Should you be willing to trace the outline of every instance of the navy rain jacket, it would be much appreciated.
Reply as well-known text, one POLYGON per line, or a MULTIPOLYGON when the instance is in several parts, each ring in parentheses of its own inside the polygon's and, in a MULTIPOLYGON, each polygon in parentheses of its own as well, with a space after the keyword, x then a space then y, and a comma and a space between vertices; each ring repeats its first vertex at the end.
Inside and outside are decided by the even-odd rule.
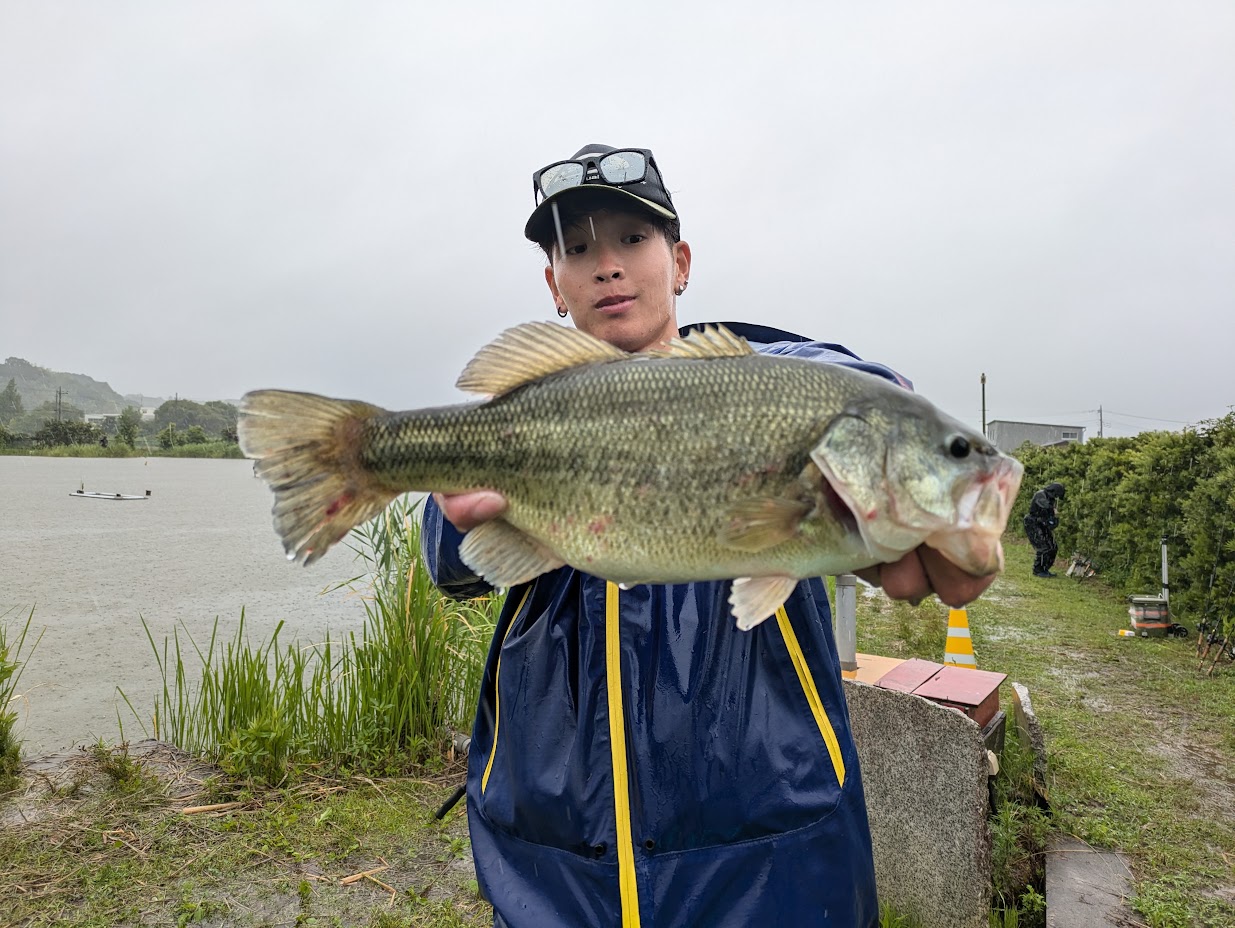
MULTIPOLYGON (((826 589, 819 578, 801 582, 778 614, 748 632, 738 630, 728 608, 729 581, 641 586, 626 590, 566 566, 509 591, 488 657, 469 756, 466 802, 478 881, 496 910, 495 925, 519 928, 574 926, 665 928, 783 924, 867 928, 878 924, 872 853, 863 792, 841 684, 826 589)), ((435 583, 450 596, 467 599, 491 590, 458 558, 459 534, 429 499, 423 516, 423 550, 435 583)), ((886 367, 861 361, 845 349, 765 327, 725 323, 760 351, 846 364, 910 385, 886 367)))

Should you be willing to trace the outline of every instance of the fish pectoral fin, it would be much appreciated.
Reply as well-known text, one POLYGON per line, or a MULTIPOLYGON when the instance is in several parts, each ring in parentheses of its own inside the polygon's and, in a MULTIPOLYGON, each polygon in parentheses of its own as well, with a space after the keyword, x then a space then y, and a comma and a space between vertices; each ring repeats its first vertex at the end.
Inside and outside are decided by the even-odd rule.
POLYGON ((756 353, 745 339, 738 336, 723 325, 709 325, 702 328, 690 331, 686 336, 672 339, 661 346, 645 350, 642 354, 654 357, 671 357, 700 359, 749 356, 756 353))
POLYGON ((466 534, 458 552, 465 564, 494 587, 508 589, 564 565, 565 561, 541 542, 505 521, 500 519, 484 523, 466 534))
POLYGON ((483 347, 465 367, 455 384, 463 391, 499 396, 525 384, 564 370, 588 364, 609 362, 632 357, 629 353, 580 330, 544 322, 533 322, 519 325, 504 331, 491 343, 483 347))
POLYGON ((779 575, 758 577, 747 577, 736 579, 732 584, 729 602, 739 630, 748 631, 775 613, 783 604, 799 582, 797 578, 779 575))
POLYGON ((727 521, 719 536, 720 543, 734 549, 751 552, 760 551, 790 539, 797 534, 802 521, 811 510, 812 506, 804 501, 778 497, 761 497, 740 501, 732 505, 727 512, 727 521))

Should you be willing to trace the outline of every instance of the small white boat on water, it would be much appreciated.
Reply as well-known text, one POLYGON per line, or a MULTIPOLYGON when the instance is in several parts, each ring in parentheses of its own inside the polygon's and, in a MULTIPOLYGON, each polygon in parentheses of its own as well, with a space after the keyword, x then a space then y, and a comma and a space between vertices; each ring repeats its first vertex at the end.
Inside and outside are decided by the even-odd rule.
POLYGON ((144 495, 132 495, 117 493, 105 493, 94 491, 84 491, 84 485, 78 490, 70 493, 71 497, 113 500, 147 500, 151 498, 151 490, 146 490, 144 495))

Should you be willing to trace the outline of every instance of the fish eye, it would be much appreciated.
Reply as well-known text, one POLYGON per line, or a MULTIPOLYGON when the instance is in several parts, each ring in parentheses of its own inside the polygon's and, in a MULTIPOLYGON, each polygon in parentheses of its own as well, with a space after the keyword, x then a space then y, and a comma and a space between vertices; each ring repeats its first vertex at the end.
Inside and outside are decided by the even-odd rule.
POLYGON ((949 454, 953 457, 959 459, 965 459, 969 454, 971 449, 970 442, 963 436, 957 435, 952 438, 948 447, 949 454))

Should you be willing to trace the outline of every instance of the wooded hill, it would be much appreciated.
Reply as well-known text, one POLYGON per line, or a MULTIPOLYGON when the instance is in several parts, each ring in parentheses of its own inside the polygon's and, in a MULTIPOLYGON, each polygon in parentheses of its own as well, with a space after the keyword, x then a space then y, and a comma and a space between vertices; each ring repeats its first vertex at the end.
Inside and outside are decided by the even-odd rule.
POLYGON ((37 366, 21 358, 9 357, 0 366, 0 389, 12 378, 26 410, 31 410, 47 402, 55 403, 57 389, 63 390, 62 401, 87 413, 120 413, 127 406, 158 405, 162 398, 121 395, 107 383, 98 381, 86 375, 54 371, 37 366))

